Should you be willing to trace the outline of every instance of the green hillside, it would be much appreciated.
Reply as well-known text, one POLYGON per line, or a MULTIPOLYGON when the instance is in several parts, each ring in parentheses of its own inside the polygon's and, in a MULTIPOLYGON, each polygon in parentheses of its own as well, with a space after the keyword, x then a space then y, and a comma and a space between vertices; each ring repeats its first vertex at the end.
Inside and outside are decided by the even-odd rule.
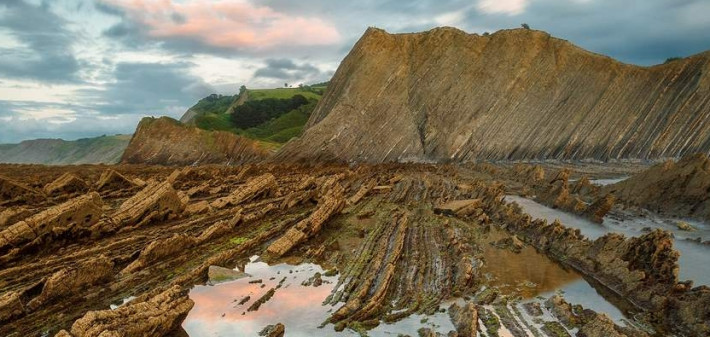
POLYGON ((214 94, 204 98, 188 110, 181 120, 194 125, 201 129, 226 131, 273 144, 277 146, 301 134, 304 126, 313 110, 325 91, 328 83, 324 82, 310 86, 301 86, 297 88, 251 89, 243 88, 240 94, 232 96, 226 96, 214 94), (241 100, 239 95, 245 95, 241 100))

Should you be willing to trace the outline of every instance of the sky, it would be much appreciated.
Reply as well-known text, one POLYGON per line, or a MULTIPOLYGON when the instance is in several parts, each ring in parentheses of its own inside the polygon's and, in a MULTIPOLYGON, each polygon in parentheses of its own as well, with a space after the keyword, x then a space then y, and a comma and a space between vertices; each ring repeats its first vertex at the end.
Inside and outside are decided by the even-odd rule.
POLYGON ((646 66, 661 63, 668 57, 685 57, 710 49, 710 0, 413 0, 15 0, 0 0, 0 143, 13 143, 34 138, 60 138, 68 140, 104 135, 132 133, 143 116, 169 116, 177 118, 199 99, 213 93, 234 95, 242 84, 250 88, 265 88, 322 82, 330 78, 352 46, 370 25, 393 33, 423 31, 439 26, 452 26, 470 33, 480 33, 519 27, 522 22, 594 52, 608 55, 623 62, 646 66))

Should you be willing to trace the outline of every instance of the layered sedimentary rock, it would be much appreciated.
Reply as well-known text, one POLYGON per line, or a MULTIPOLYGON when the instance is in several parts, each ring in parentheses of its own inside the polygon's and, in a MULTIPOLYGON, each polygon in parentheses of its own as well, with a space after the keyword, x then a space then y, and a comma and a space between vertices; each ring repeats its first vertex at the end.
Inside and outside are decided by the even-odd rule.
POLYGON ((283 236, 278 239, 268 247, 267 252, 277 256, 281 256, 303 241, 318 233, 325 222, 342 209, 345 203, 344 196, 344 189, 336 182, 334 186, 322 197, 317 209, 307 218, 301 221, 287 231, 283 236))
POLYGON ((148 223, 154 220, 161 220, 180 215, 185 208, 184 203, 173 188, 170 181, 166 181, 161 183, 154 183, 146 187, 141 191, 124 202, 111 218, 111 222, 115 225, 120 227, 125 226, 140 226, 148 223))
POLYGON ((37 200, 42 198, 41 194, 33 189, 23 184, 16 182, 11 179, 0 176, 0 202, 7 201, 28 201, 37 200))
POLYGON ((705 53, 654 67, 640 67, 621 63, 607 57, 589 52, 544 32, 524 29, 505 30, 484 36, 470 34, 451 28, 438 28, 427 32, 410 34, 391 34, 370 27, 342 63, 330 83, 328 91, 311 115, 304 136, 287 144, 276 156, 279 160, 318 159, 375 162, 400 161, 466 161, 478 159, 613 159, 674 157, 696 152, 708 152, 710 147, 710 54, 705 53))
POLYGON ((652 167, 621 182, 606 187, 605 191, 613 193, 625 203, 646 208, 650 210, 675 216, 688 217, 710 220, 710 160, 706 154, 689 155, 676 162, 669 161, 652 167))
POLYGON ((139 124, 121 160, 122 163, 143 163, 169 165, 218 164, 240 164, 260 160, 266 157, 271 153, 254 141, 225 131, 210 131, 202 130, 192 126, 183 125, 179 122, 168 117, 156 118, 144 118, 139 124))
POLYGON ((59 271, 50 276, 43 286, 41 294, 28 303, 28 307, 34 309, 51 300, 64 296, 75 294, 80 294, 83 289, 108 280, 113 276, 113 263, 106 257, 102 255, 84 262, 73 268, 67 268, 59 271))
POLYGON ((87 229, 98 221, 103 212, 102 208, 103 203, 97 192, 92 193, 75 198, 64 203, 46 210, 14 224, 1 232, 0 233, 0 256, 12 248, 17 248, 29 244, 38 244, 44 241, 51 240, 51 236, 57 236, 67 232, 76 231, 87 229))
POLYGON ((79 192, 84 192, 88 190, 88 184, 83 180, 71 173, 65 173, 54 181, 44 187, 44 192, 48 195, 54 195, 62 193, 67 193, 69 194, 79 192))
POLYGON ((128 189, 138 186, 138 184, 132 180, 112 169, 108 169, 102 173, 96 185, 96 189, 99 191, 109 190, 128 189))
POLYGON ((277 183, 275 178, 272 174, 268 173, 251 179, 247 183, 247 184, 225 197, 215 200, 211 205, 212 207, 220 209, 230 205, 237 205, 241 203, 252 199, 261 195, 267 195, 273 193, 277 190, 277 183))
POLYGON ((127 305, 114 310, 90 311, 71 326, 71 333, 62 330, 57 336, 89 337, 108 336, 164 336, 179 328, 182 321, 195 303, 187 297, 187 291, 175 286, 145 301, 127 305))

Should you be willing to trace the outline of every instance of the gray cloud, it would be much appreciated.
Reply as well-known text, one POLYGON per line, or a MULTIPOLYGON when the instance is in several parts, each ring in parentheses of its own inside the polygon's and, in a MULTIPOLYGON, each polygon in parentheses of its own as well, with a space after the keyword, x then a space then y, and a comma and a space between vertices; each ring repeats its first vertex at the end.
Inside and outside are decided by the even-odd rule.
POLYGON ((694 12, 710 12, 710 4, 705 1, 695 0, 670 1, 660 0, 646 0, 642 5, 612 0, 572 1, 537 0, 529 3, 525 11, 519 15, 492 14, 484 14, 473 9, 467 12, 465 24, 471 27, 485 27, 493 30, 515 27, 526 21, 533 29, 545 30, 554 36, 562 38, 591 51, 607 55, 625 62, 642 65, 649 65, 661 63, 668 57, 679 56, 684 57, 710 49, 710 36, 705 32, 710 31, 710 19, 694 12))
POLYGON ((307 63, 300 65, 296 64, 292 59, 267 59, 265 67, 257 69, 254 75, 255 78, 268 78, 283 81, 311 82, 315 79, 319 79, 324 77, 322 72, 314 65, 307 63))
POLYGON ((26 44, 26 48, 13 49, 0 47, 0 75, 10 78, 35 80, 53 83, 79 82, 77 74, 80 68, 80 64, 71 52, 73 34, 66 29, 66 21, 50 11, 48 3, 44 2, 38 6, 32 5, 19 0, 5 0, 0 6, 5 12, 0 18, 0 27, 9 31, 12 36, 22 43, 26 44))
POLYGON ((73 139, 120 133, 132 133, 138 121, 144 116, 160 116, 165 115, 177 118, 199 99, 217 91, 198 77, 188 74, 193 63, 176 63, 119 63, 115 68, 113 76, 116 80, 102 89, 84 89, 78 91, 74 101, 70 103, 54 103, 15 101, 0 101, 0 118, 11 118, 9 122, 0 122, 0 143, 17 142, 25 139, 40 138, 54 138, 73 139), (72 116, 59 115, 41 120, 28 118, 27 111, 43 112, 55 110, 72 111, 72 116))
POLYGON ((188 107, 193 104, 199 99, 217 91, 199 77, 189 74, 190 69, 194 64, 183 62, 176 63, 119 63, 114 70, 114 82, 99 90, 95 89, 79 91, 81 102, 96 102, 93 106, 96 110, 108 115, 125 114, 146 114, 151 115, 170 114, 168 109, 175 107, 188 107))

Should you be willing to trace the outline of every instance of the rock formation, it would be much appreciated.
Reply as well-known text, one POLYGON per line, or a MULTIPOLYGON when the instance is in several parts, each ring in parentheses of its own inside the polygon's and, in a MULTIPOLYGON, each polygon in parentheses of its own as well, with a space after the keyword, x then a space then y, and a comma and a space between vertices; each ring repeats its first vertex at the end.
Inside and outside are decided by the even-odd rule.
POLYGON ((109 190, 129 189, 138 186, 134 181, 128 178, 123 175, 112 169, 108 169, 102 173, 96 185, 96 190, 100 191, 109 190))
POLYGON ((121 160, 122 163, 140 163, 170 165, 217 164, 240 164, 260 160, 265 158, 271 153, 259 145, 256 141, 223 131, 210 131, 202 130, 192 126, 183 125, 179 122, 168 117, 156 118, 145 118, 139 123, 132 139, 125 151, 121 160))
POLYGON ((87 191, 89 187, 86 182, 75 175, 71 173, 65 173, 54 181, 44 187, 44 192, 48 195, 55 195, 61 193, 65 193, 69 194, 79 192, 83 192, 87 191))
POLYGON ((38 244, 44 241, 48 241, 47 237, 58 236, 66 232, 77 231, 88 228, 97 223, 103 212, 102 208, 103 204, 100 196, 95 192, 75 198, 57 206, 48 209, 12 225, 0 233, 0 256, 12 248, 19 248, 28 244, 38 244))
POLYGON ((625 180, 610 186, 605 187, 605 191, 614 193, 622 202, 669 215, 710 220, 710 160, 706 154, 689 155, 676 162, 669 161, 652 167, 625 180))
POLYGON ((644 159, 681 156, 690 153, 710 151, 710 57, 708 52, 666 64, 649 67, 640 67, 621 63, 610 58, 589 52, 544 32, 526 29, 503 30, 486 36, 470 34, 451 28, 437 28, 423 33, 389 34, 379 29, 369 28, 341 64, 334 76, 325 95, 311 115, 303 136, 285 145, 276 155, 277 160, 313 159, 374 162, 405 161, 468 161, 478 159, 589 159, 608 160, 628 158, 644 159))
POLYGON ((72 325, 71 332, 62 331, 56 336, 92 337, 119 336, 123 337, 134 336, 165 336, 177 329, 188 312, 195 303, 187 297, 187 291, 183 290, 179 286, 175 286, 143 302, 129 304, 114 310, 90 311, 72 325))
POLYGON ((124 202, 120 207, 111 217, 111 222, 118 227, 129 226, 140 226, 148 223, 154 220, 161 220, 180 215, 185 208, 185 205, 171 185, 170 181, 166 181, 161 183, 154 183, 146 187, 138 193, 124 202))

